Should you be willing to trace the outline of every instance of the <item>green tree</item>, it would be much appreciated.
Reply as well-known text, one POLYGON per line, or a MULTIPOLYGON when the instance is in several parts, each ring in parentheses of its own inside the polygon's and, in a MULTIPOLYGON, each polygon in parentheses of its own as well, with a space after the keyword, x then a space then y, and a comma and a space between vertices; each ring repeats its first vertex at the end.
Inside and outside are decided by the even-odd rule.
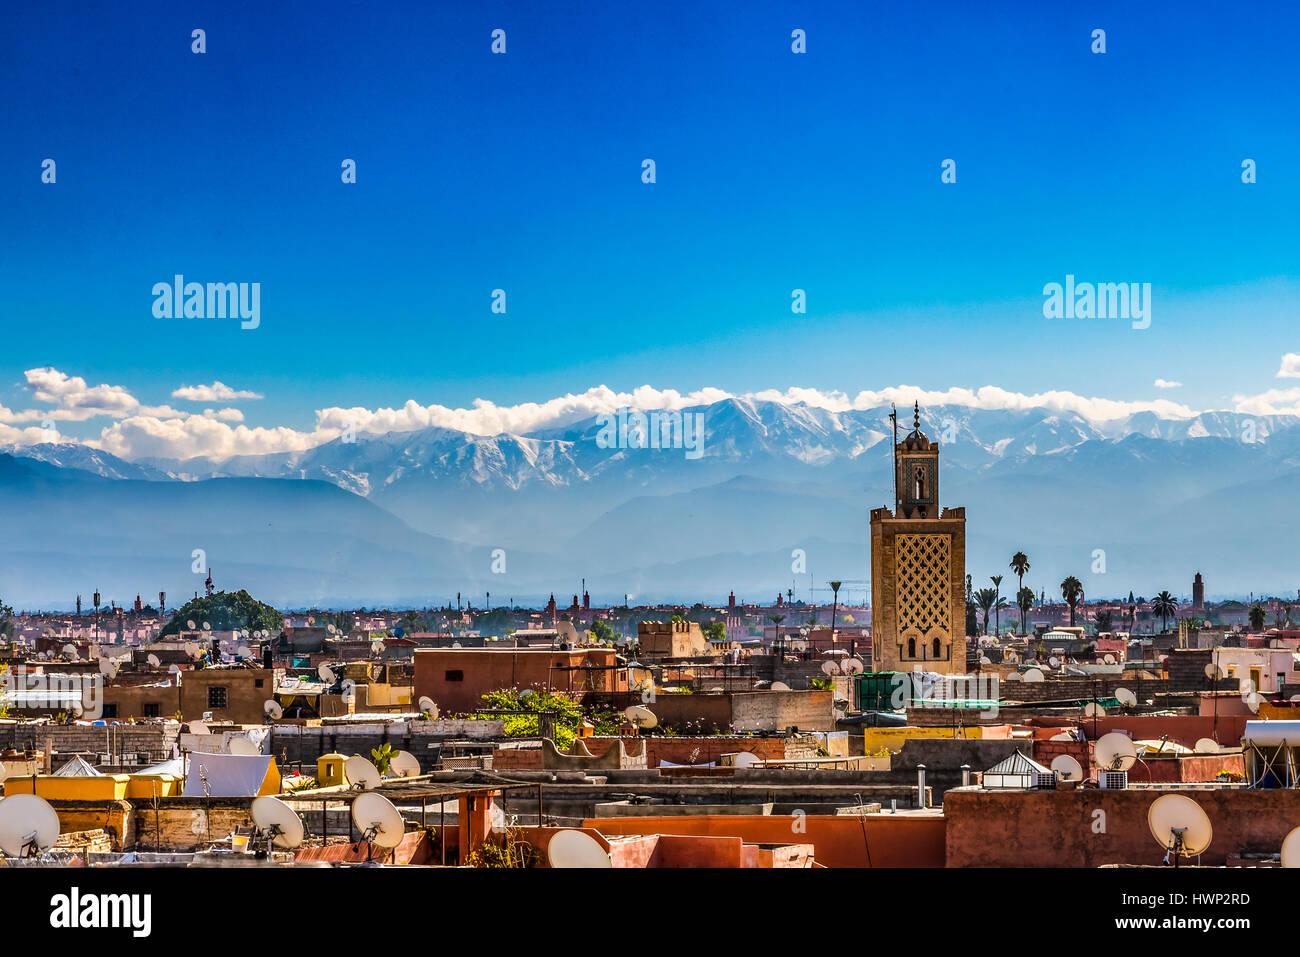
POLYGON ((14 623, 13 621, 14 609, 0 598, 0 635, 7 639, 12 639, 14 630, 14 623))
POLYGON ((719 620, 708 624, 703 631, 707 639, 720 642, 726 640, 726 626, 725 621, 719 620))
POLYGON ((1249 618, 1251 630, 1255 632, 1262 632, 1266 618, 1266 614, 1263 608, 1259 604, 1255 604, 1251 609, 1249 613, 1249 618))
POLYGON ((1152 613, 1160 615, 1162 624, 1162 633, 1166 630, 1168 617, 1175 615, 1178 607, 1176 601, 1169 592, 1165 590, 1156 595, 1152 600, 1152 613))
POLYGON ((1032 589, 1022 585, 1017 592, 1016 603, 1021 613, 1022 635, 1027 634, 1026 623, 1034 602, 1035 597, 1032 589))
MULTIPOLYGON (((1017 593, 1017 603, 1019 606, 1019 593, 1024 590, 1023 577, 1031 567, 1026 554, 1018 550, 1012 557, 1009 567, 1017 574, 1019 586, 1017 593)), ((1024 606, 1021 606, 1022 612, 1021 635, 1027 634, 1026 618, 1027 614, 1024 610, 1024 606)), ((1032 592, 1030 605, 1032 607, 1032 592)))
POLYGON ((279 635, 283 626, 283 615, 274 608, 253 598, 244 589, 237 592, 218 592, 211 596, 201 596, 188 602, 175 611, 171 619, 160 633, 160 639, 188 630, 187 622, 193 620, 197 628, 207 621, 215 631, 240 630, 266 630, 272 635, 279 635))
POLYGON ((1107 610, 1099 610, 1096 614, 1094 618, 1095 623, 1098 633, 1107 632, 1111 630, 1112 618, 1112 613, 1107 610))
POLYGON ((993 607, 995 615, 995 632, 1000 632, 1000 611, 1002 607, 1006 607, 1000 595, 1000 584, 1003 579, 1002 575, 989 576, 993 583, 997 594, 993 607))
POLYGON ((593 639, 603 642, 613 643, 617 636, 613 628, 605 621, 601 619, 594 619, 591 625, 590 632, 593 639))
POLYGON ((1066 577, 1060 585, 1063 599, 1069 607, 1070 626, 1075 626, 1076 609, 1083 595, 1083 588, 1081 582, 1073 575, 1066 577))
POLYGON ((976 591, 974 595, 975 602, 983 613, 984 628, 984 632, 987 636, 990 612, 997 598, 996 590, 992 588, 983 588, 976 591))

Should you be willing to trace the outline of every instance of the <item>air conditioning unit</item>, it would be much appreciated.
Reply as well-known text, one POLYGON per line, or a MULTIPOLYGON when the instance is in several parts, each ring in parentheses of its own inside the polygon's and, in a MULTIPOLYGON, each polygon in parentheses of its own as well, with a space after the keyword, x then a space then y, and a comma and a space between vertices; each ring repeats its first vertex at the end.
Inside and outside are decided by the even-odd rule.
POLYGON ((1099 787, 1103 789, 1125 789, 1127 786, 1127 780, 1128 776, 1126 771, 1105 770, 1100 772, 1099 777, 1099 787))

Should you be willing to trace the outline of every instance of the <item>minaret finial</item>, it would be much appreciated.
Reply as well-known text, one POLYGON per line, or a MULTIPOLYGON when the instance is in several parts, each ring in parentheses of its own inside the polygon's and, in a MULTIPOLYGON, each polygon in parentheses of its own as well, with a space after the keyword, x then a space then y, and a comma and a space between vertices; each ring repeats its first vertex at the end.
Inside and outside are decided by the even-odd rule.
POLYGON ((914 401, 914 428, 919 430, 919 400, 914 401))

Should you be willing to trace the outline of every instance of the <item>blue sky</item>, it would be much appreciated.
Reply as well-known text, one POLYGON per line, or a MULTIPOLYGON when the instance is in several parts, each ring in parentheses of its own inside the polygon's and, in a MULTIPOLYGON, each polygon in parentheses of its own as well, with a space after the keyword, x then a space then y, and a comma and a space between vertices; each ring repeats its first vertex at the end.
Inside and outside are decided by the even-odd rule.
MULTIPOLYGON (((318 407, 537 401, 596 385, 744 391, 802 386, 850 392, 896 385, 1061 389, 1119 399, 1169 398, 1205 409, 1274 387, 1280 356, 1298 348, 1294 319, 1300 292, 1293 223, 1300 191, 1293 10, 1223 4, 1005 4, 996 12, 971 3, 660 4, 524 3, 362 5, 146 3, 7 8, 0 15, 0 224, 8 241, 0 267, 5 336, 0 405, 29 408, 23 370, 44 365, 163 404, 177 385, 219 381, 266 396, 242 407, 249 424, 309 428, 318 407), (1151 329, 1135 332, 1125 322, 1044 320, 1041 287, 1069 274, 1098 281, 1151 282, 1155 296, 1151 329), (195 281, 261 282, 262 326, 154 318, 150 288, 178 272, 195 281), (790 314, 791 289, 807 290, 808 314, 790 314), (490 54, 492 29, 507 30, 507 55, 490 54), (490 313, 492 289, 506 289, 508 314, 490 313), (340 183, 342 159, 357 160, 358 183, 340 183), (790 53, 792 29, 807 30, 807 54, 790 53), (40 162, 57 160, 57 184, 40 183, 40 162), (1258 162, 1258 183, 1241 184, 1242 159, 1258 162), (958 183, 940 183, 940 163, 956 159, 958 183), (207 53, 190 53, 193 28, 206 29, 207 53), (1106 30, 1107 53, 1090 53, 1092 29, 1106 30), (657 183, 641 183, 642 159, 656 160, 657 183), (1155 377, 1184 383, 1160 394, 1155 377)), ((68 428, 95 435, 103 420, 68 428)))

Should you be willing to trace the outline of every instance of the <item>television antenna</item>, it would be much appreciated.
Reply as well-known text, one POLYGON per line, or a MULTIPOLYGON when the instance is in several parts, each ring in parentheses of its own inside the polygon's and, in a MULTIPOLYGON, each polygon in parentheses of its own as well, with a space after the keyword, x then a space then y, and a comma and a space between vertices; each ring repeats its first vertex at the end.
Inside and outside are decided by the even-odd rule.
POLYGON ((1057 773, 1065 781, 1081 781, 1083 777, 1082 767, 1076 758, 1068 754, 1060 754, 1051 761, 1050 768, 1057 773))
POLYGON ((304 838, 305 830, 302 822, 297 813, 287 804, 274 796, 264 795, 254 799, 251 809, 251 815, 258 832, 259 838, 266 840, 268 857, 273 846, 285 850, 291 850, 300 846, 304 838))
POLYGON ((613 866, 608 853, 591 835, 579 830, 567 829, 555 833, 548 844, 547 853, 549 863, 552 868, 588 868, 607 869, 613 866))
POLYGON ((376 787, 381 783, 382 777, 374 764, 367 759, 359 755, 355 755, 346 760, 344 766, 344 773, 350 785, 354 788, 362 790, 370 790, 376 787))
POLYGON ((379 794, 367 793, 358 796, 352 803, 351 814, 354 823, 368 845, 367 864, 371 864, 369 848, 375 845, 388 849, 394 848, 402 841, 405 831, 405 823, 398 809, 386 798, 379 794))
POLYGON ((41 797, 29 794, 15 794, 0 801, 0 853, 7 857, 22 858, 34 858, 44 855, 57 841, 60 831, 60 823, 57 814, 51 805, 41 797))
POLYGON ((1172 856, 1173 867, 1178 867, 1178 858, 1198 856, 1208 848, 1213 835, 1211 822, 1199 804, 1194 800, 1182 794, 1167 794, 1155 799, 1148 811, 1148 824, 1153 836, 1166 850, 1165 862, 1169 863, 1172 856))
POLYGON ((418 759, 410 752, 403 750, 398 750, 389 760, 389 776, 403 778, 419 775, 421 770, 418 759))
POLYGON ((1109 732, 1098 739, 1094 748, 1094 759, 1098 766, 1104 770, 1127 771, 1136 763, 1137 753, 1133 741, 1126 735, 1120 732, 1109 732))

